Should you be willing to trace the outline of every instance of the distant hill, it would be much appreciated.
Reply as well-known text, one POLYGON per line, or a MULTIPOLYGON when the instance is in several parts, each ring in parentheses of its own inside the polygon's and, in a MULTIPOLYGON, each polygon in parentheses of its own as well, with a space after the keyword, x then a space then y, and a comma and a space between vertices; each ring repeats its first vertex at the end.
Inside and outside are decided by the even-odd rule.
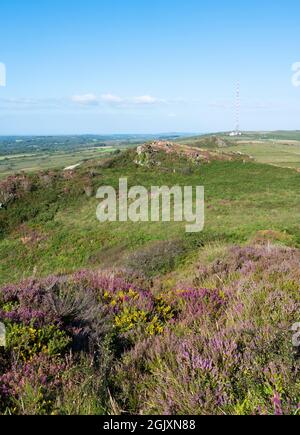
POLYGON ((211 135, 208 135, 180 138, 178 143, 209 150, 216 150, 225 149, 228 153, 232 152, 247 156, 256 160, 261 163, 266 163, 278 166, 300 170, 300 131, 284 131, 266 132, 262 131, 260 132, 243 132, 241 136, 232 137, 227 133, 222 132, 211 135))
POLYGON ((193 137, 185 138, 181 138, 177 141, 180 143, 186 143, 194 147, 209 149, 225 148, 233 144, 229 141, 230 138, 222 135, 204 135, 206 136, 193 137))
POLYGON ((189 143, 193 143, 193 144, 198 142, 203 143, 208 142, 208 144, 212 143, 218 139, 216 138, 222 139, 223 141, 231 143, 237 140, 293 140, 300 141, 300 130, 290 131, 282 131, 243 131, 241 137, 230 137, 230 132, 220 132, 208 134, 197 136, 191 136, 181 137, 177 140, 180 142, 189 143))

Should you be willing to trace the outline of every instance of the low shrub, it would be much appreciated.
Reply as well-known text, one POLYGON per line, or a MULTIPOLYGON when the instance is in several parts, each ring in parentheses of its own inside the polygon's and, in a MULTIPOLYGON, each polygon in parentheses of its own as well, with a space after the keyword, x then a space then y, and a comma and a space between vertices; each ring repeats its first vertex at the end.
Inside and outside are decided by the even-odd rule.
POLYGON ((163 241, 154 243, 149 246, 136 251, 130 254, 125 261, 125 267, 142 273, 146 276, 151 277, 171 271, 175 267, 177 262, 186 252, 186 247, 183 241, 179 240, 172 241, 163 241))
POLYGON ((187 284, 163 293, 153 292, 145 280, 126 271, 101 273, 82 271, 68 277, 50 277, 44 280, 28 280, 17 285, 6 286, 0 290, 0 320, 7 328, 7 348, 0 351, 0 412, 14 414, 146 414, 184 415, 205 414, 280 415, 300 413, 300 365, 299 352, 292 344, 291 326, 300 320, 300 293, 299 250, 262 245, 231 248, 222 258, 208 266, 198 266, 193 277, 194 287, 187 284))

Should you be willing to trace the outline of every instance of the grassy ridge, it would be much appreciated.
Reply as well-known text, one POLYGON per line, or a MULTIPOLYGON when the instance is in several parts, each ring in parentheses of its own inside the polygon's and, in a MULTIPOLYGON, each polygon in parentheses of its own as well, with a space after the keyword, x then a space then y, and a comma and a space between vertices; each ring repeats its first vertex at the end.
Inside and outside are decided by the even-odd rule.
POLYGON ((74 180, 68 181, 58 178, 51 188, 45 189, 41 187, 29 193, 6 210, 0 210, 2 224, 10 222, 10 229, 0 243, 1 273, 1 282, 15 281, 35 273, 39 276, 45 276, 51 273, 69 273, 80 268, 108 267, 122 262, 132 252, 150 244, 171 240, 179 240, 183 245, 183 255, 179 259, 189 258, 203 245, 218 241, 225 244, 245 242, 255 235, 258 231, 273 230, 285 234, 286 242, 296 246, 300 245, 300 232, 298 223, 300 212, 300 201, 299 174, 293 171, 254 163, 230 162, 216 162, 199 167, 193 167, 186 175, 186 161, 177 162, 174 174, 174 161, 166 161, 163 168, 150 170, 136 167, 133 163, 133 152, 117 157, 111 167, 102 168, 98 161, 89 163, 79 169, 74 180), (138 224, 128 223, 100 224, 96 218, 97 201, 93 195, 101 185, 111 185, 117 188, 119 177, 128 177, 129 185, 143 185, 147 187, 154 185, 204 185, 206 198, 206 223, 203 233, 195 235, 187 235, 184 230, 184 224, 175 223, 167 224, 138 224), (85 194, 85 182, 90 185, 93 193, 92 198, 85 194), (93 178, 85 178, 93 170, 93 178))
POLYGON ((300 201, 299 172, 239 159, 198 165, 174 155, 159 155, 160 165, 148 168, 135 166, 136 151, 131 150, 109 159, 95 159, 70 172, 50 171, 12 177, 1 185, 1 201, 6 201, 0 212, 0 284, 0 319, 7 329, 7 348, 0 348, 0 414, 109 415, 179 415, 212 414, 267 415, 300 414, 299 353, 292 345, 291 325, 299 321, 299 268, 300 250, 291 247, 300 247, 300 201), (206 220, 204 232, 186 235, 184 223, 129 223, 100 224, 96 218, 96 190, 103 185, 118 187, 120 177, 128 177, 129 186, 142 185, 149 188, 154 185, 204 185, 206 198, 206 220))

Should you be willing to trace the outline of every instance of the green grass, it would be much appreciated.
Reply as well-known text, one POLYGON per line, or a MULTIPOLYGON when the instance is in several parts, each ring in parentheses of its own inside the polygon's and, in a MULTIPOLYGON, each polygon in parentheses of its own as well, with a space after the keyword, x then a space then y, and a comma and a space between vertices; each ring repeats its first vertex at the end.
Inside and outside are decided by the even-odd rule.
POLYGON ((128 254, 150 244, 168 240, 181 240, 186 249, 184 257, 178 259, 177 268, 196 257, 201 247, 217 243, 224 245, 244 242, 255 236, 258 231, 272 230, 289 235, 289 243, 300 246, 300 229, 299 225, 300 207, 300 174, 290 170, 256 163, 228 162, 215 162, 192 170, 190 175, 184 175, 178 166, 175 174, 171 168, 137 169, 132 163, 132 153, 120 157, 117 164, 99 169, 97 161, 81 168, 78 177, 82 179, 86 170, 94 166, 97 174, 93 180, 94 190, 103 185, 112 185, 117 187, 119 178, 127 175, 130 185, 141 185, 148 187, 155 185, 204 185, 206 193, 206 220, 204 232, 192 235, 185 233, 185 224, 174 223, 168 224, 99 223, 96 218, 97 200, 93 197, 88 199, 75 182, 74 193, 63 198, 60 193, 63 188, 59 184, 51 190, 31 193, 23 201, 19 201, 9 210, 0 213, 7 213, 6 217, 11 219, 11 230, 0 242, 0 283, 15 281, 33 274, 44 276, 54 273, 64 274, 83 268, 109 267, 117 264, 122 265, 128 254), (37 241, 21 241, 25 230, 25 236, 33 232, 39 236, 37 241), (24 231, 21 226, 22 221, 27 223, 24 231))

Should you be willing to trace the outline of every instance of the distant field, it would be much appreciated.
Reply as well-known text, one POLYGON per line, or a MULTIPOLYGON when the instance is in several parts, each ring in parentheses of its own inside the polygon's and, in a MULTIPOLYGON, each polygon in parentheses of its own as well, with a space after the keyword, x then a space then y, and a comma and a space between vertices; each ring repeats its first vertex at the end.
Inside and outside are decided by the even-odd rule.
POLYGON ((84 149, 86 150, 48 153, 21 155, 0 156, 0 178, 5 178, 13 173, 22 171, 29 172, 34 172, 45 169, 63 169, 66 167, 80 163, 86 160, 102 157, 117 150, 113 147, 98 147, 100 148, 84 149))
POLYGON ((38 137, 34 136, 16 137, 0 137, 0 179, 4 179, 8 176, 21 171, 28 172, 36 172, 40 170, 55 169, 63 169, 67 167, 83 163, 84 161, 103 157, 118 150, 122 150, 137 146, 141 143, 158 139, 163 139, 172 140, 176 139, 180 136, 171 134, 169 135, 135 135, 79 136, 46 136, 38 137))
POLYGON ((300 142, 293 144, 289 143, 289 144, 277 142, 273 143, 263 142, 260 143, 254 142, 252 143, 246 143, 241 144, 237 143, 237 145, 227 148, 228 151, 239 152, 250 155, 255 158, 255 160, 261 163, 274 164, 283 167, 300 168, 300 142))
POLYGON ((290 132, 279 132, 246 132, 240 137, 229 137, 229 134, 222 133, 214 135, 193 137, 179 140, 181 142, 193 146, 212 149, 214 148, 219 149, 218 141, 224 141, 224 150, 232 152, 239 152, 253 157, 256 161, 260 163, 276 165, 281 167, 290 168, 300 168, 300 131, 290 132))
POLYGON ((251 138, 254 138, 259 139, 257 138, 272 140, 285 140, 283 141, 289 140, 293 140, 300 141, 300 131, 276 131, 272 132, 246 132, 245 135, 251 138))
MULTIPOLYGON (((119 149, 131 148, 138 145, 138 140, 142 141, 153 140, 153 137, 133 137, 131 143, 129 136, 123 139, 117 138, 102 138, 104 142, 92 145, 91 138, 80 137, 76 138, 71 137, 66 139, 64 143, 58 142, 58 138, 27 139, 27 142, 5 141, 0 142, 0 180, 12 174, 22 171, 35 173, 40 170, 55 169, 63 169, 67 167, 83 163, 84 161, 103 157, 112 153, 119 149)), ((224 141, 224 147, 226 151, 242 153, 251 156, 259 163, 270 164, 288 168, 300 168, 300 132, 245 132, 241 138, 229 137, 228 133, 181 138, 177 141, 193 146, 212 149, 219 148, 214 139, 224 141)))

